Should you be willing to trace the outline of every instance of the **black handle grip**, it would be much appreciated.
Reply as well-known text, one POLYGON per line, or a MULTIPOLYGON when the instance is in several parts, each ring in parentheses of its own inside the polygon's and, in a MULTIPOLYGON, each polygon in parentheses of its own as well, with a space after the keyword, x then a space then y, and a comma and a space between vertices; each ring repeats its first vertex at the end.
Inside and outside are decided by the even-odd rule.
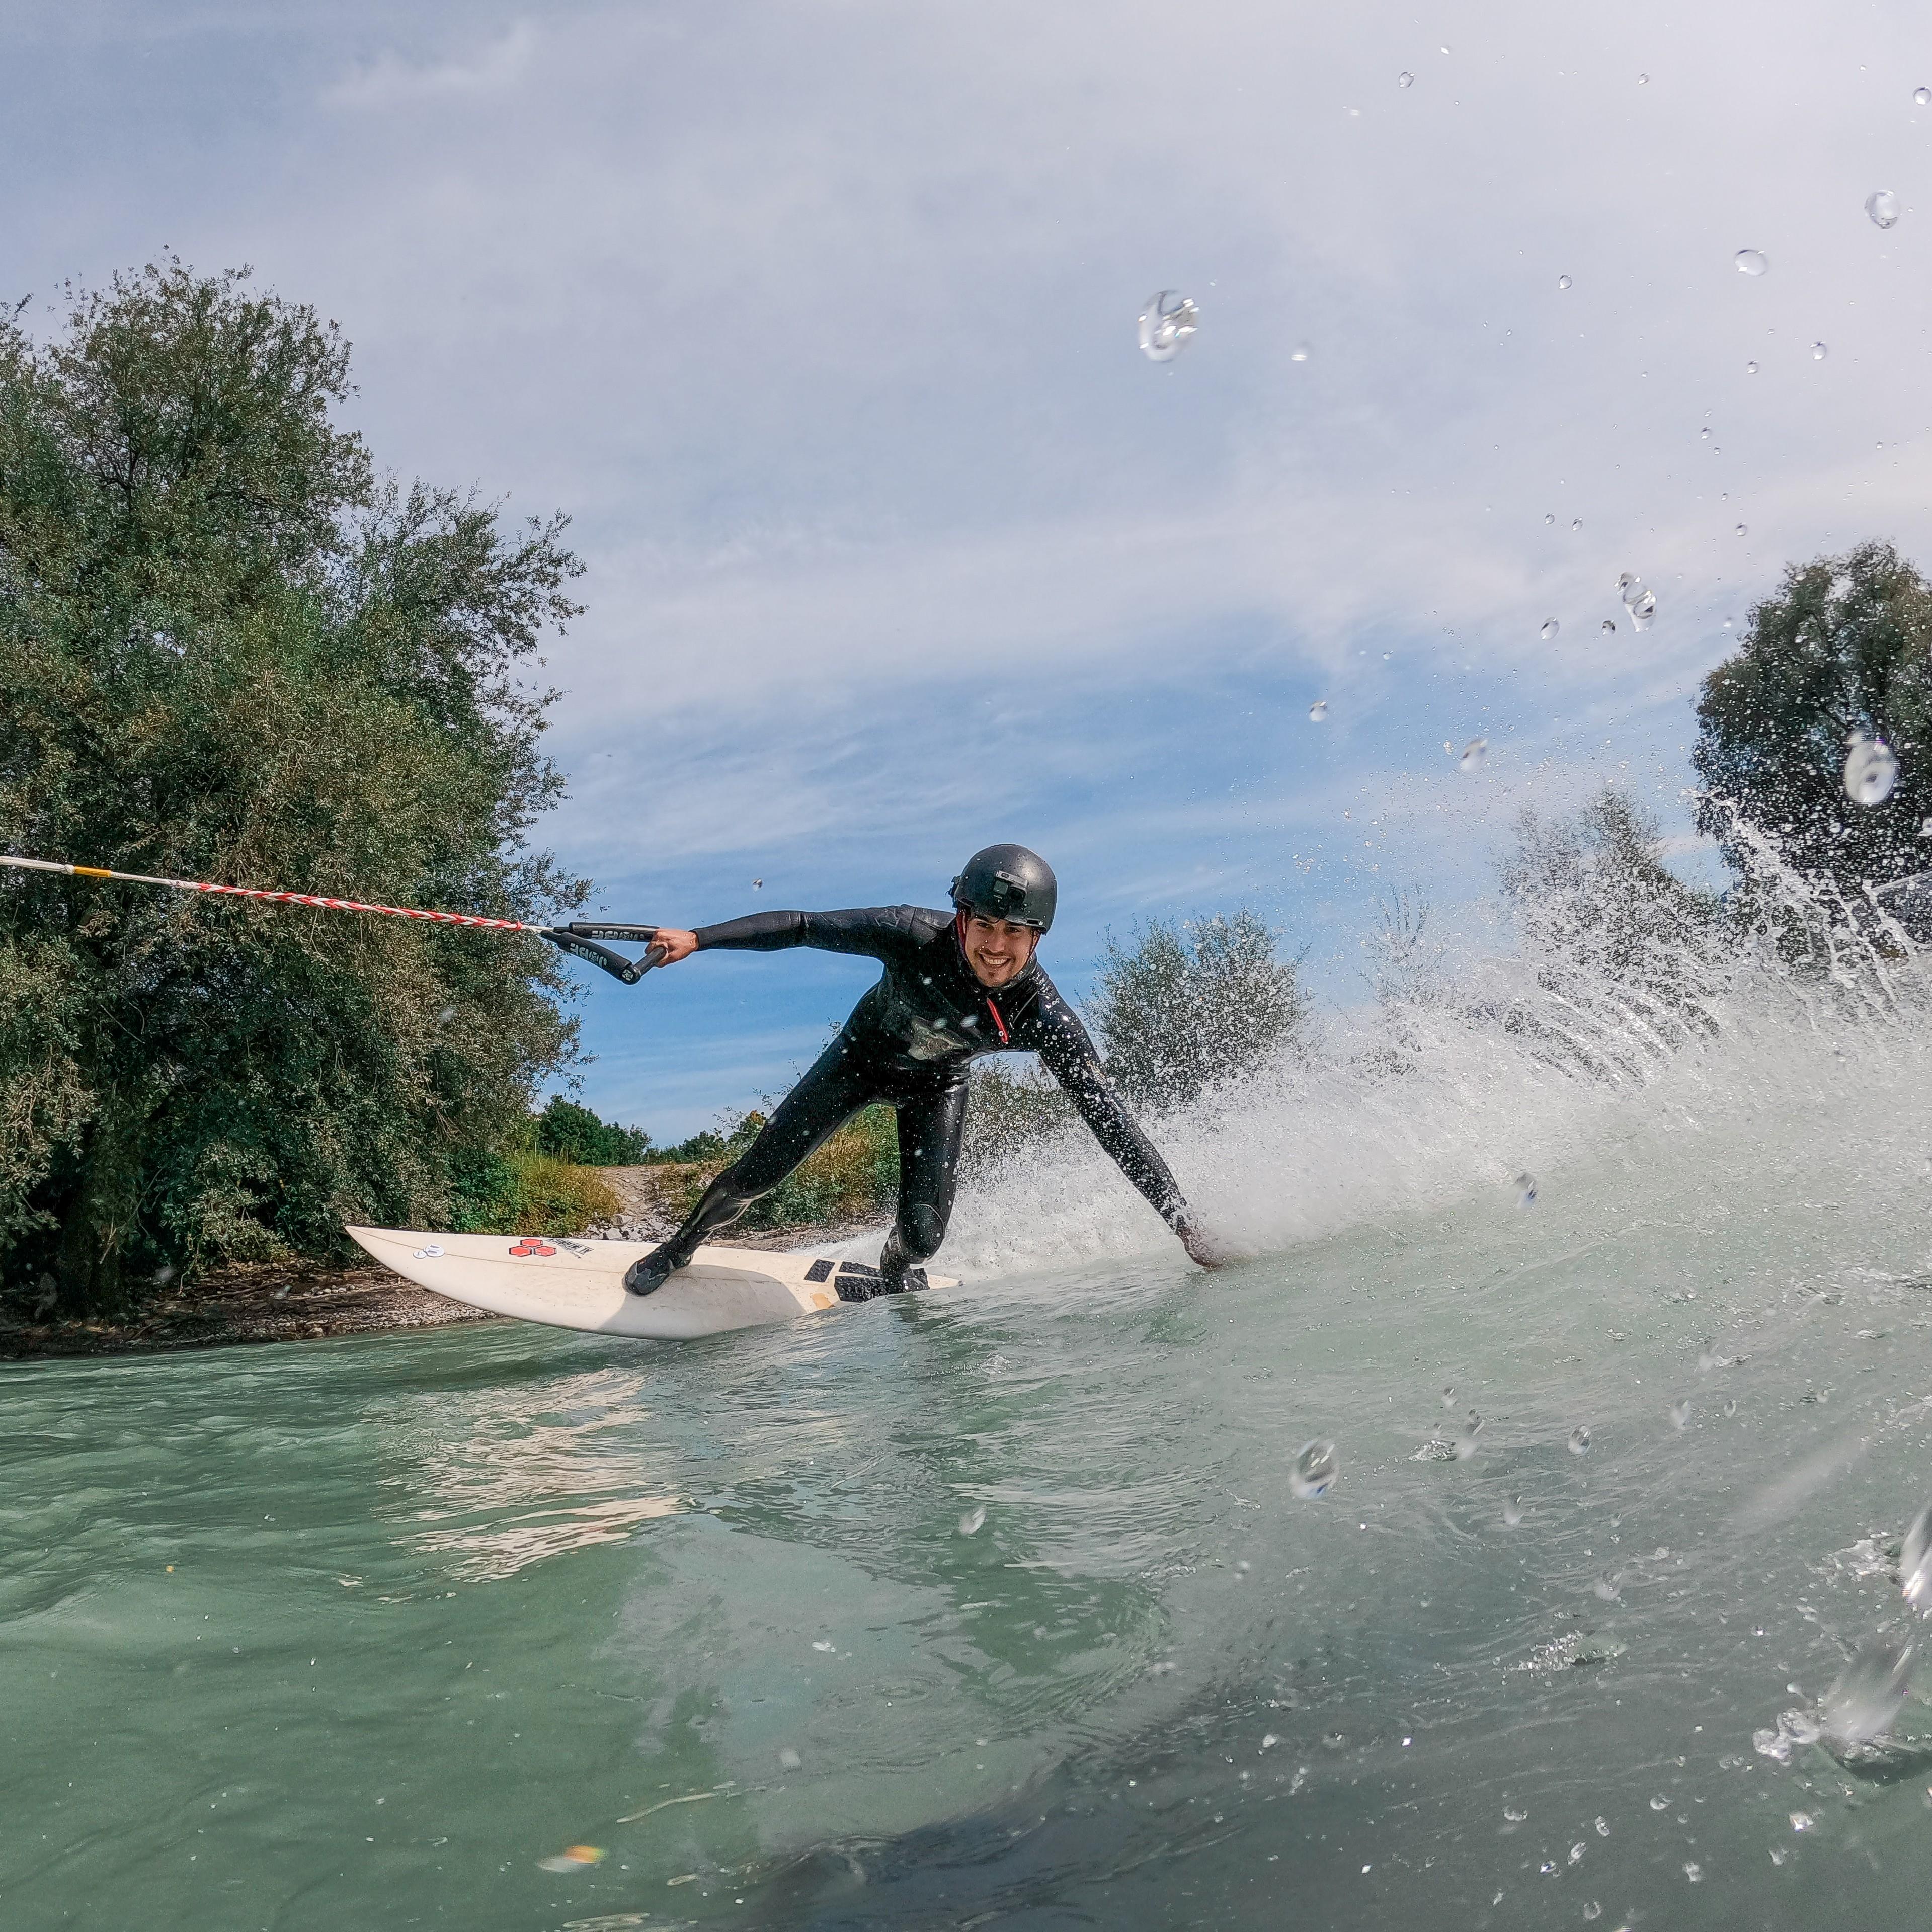
POLYGON ((573 922, 565 928, 574 936, 583 939, 647 943, 655 940, 660 928, 655 925, 590 922, 573 922))
POLYGON ((662 962, 662 956, 654 946, 643 961, 634 962, 609 948, 562 928, 544 928, 543 936, 569 955, 597 966, 628 984, 635 984, 649 970, 662 962))

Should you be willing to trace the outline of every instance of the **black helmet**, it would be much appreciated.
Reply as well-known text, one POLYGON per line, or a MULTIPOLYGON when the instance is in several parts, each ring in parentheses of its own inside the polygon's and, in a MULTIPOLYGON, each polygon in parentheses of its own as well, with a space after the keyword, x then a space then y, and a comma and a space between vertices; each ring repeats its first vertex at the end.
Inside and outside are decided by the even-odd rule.
POLYGON ((1052 868, 1035 854, 1024 847, 1010 844, 991 846, 974 854, 952 884, 952 901, 957 908, 1046 932, 1052 923, 1057 903, 1057 882, 1052 868))

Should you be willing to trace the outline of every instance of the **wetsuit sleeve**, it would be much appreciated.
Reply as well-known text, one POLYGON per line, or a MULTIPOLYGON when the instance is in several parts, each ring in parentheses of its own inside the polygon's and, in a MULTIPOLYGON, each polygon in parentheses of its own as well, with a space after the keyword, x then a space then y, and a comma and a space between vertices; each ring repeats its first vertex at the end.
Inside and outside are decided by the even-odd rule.
POLYGON ((1086 1030, 1074 1012, 1054 993, 1041 1001, 1037 1052, 1100 1144, 1130 1182, 1171 1226, 1176 1228, 1189 1213, 1188 1205, 1168 1166, 1126 1107, 1107 1076, 1086 1030))
POLYGON ((908 908, 884 908, 818 912, 778 911, 761 913, 696 929, 698 949, 773 951, 801 946, 888 960, 916 942, 918 935, 908 908))
POLYGON ((806 914, 798 911, 775 911, 760 913, 696 929, 695 935, 699 950, 780 950, 805 944, 806 914))

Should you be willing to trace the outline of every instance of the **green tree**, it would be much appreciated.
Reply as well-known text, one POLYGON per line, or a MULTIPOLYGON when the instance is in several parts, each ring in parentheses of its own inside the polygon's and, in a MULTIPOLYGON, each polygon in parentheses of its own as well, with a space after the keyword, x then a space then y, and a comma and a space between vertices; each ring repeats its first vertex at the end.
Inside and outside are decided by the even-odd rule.
POLYGON ((1276 958, 1275 934, 1257 913, 1245 908, 1185 926, 1156 920, 1145 924, 1130 950, 1110 937, 1088 1015, 1110 1074, 1137 1105, 1163 1106, 1186 1104, 1214 1084, 1256 1071, 1294 1042, 1308 1017, 1308 1004, 1298 984, 1297 965, 1276 958))
POLYGON ((1787 864, 1852 892, 1924 868, 1918 829, 1932 810, 1932 586, 1887 543, 1869 542, 1843 556, 1788 568, 1778 594, 1754 608, 1739 649, 1706 676, 1698 710, 1699 735, 1691 757, 1706 792, 1698 806, 1699 829, 1720 840, 1727 860, 1748 882, 1757 861, 1750 833, 1766 837, 1787 864), (1885 803, 1867 807, 1848 797, 1843 778, 1849 740, 1858 732, 1884 740, 1900 760, 1898 784, 1885 803))
MULTIPOLYGON (((0 325, 0 848, 146 873, 272 885, 540 919, 581 902, 584 890, 526 841, 561 782, 538 748, 548 692, 525 681, 543 631, 575 614, 562 587, 580 567, 561 542, 562 519, 506 531, 494 507, 444 490, 378 482, 362 442, 331 418, 350 393, 347 345, 309 308, 250 290, 244 272, 205 279, 170 260, 74 298, 65 334, 46 344, 0 325)), ((52 1270, 72 1312, 129 1300, 159 1264, 338 1250, 345 1219, 434 1226, 454 1211, 458 1174, 477 1151, 514 1144, 537 1085, 572 1056, 574 1030, 554 997, 563 983, 540 942, 10 872, 0 892, 0 1280, 52 1270)))
POLYGON ((638 1165, 652 1157, 652 1138, 645 1130, 605 1122, 590 1110, 560 1095, 554 1096, 532 1124, 535 1151, 566 1162, 592 1167, 638 1165))
POLYGON ((1662 832, 1654 817, 1628 796, 1609 786, 1570 817, 1550 820, 1527 809, 1516 820, 1516 848, 1499 863, 1500 882, 1541 989, 1558 997, 1554 1009, 1521 1008, 1510 1017, 1513 1030, 1540 1034, 1560 1058, 1604 1072, 1630 1067, 1695 1031, 1710 1031, 1716 1024, 1708 1007, 1726 955, 1717 896, 1684 884, 1664 862, 1662 832))

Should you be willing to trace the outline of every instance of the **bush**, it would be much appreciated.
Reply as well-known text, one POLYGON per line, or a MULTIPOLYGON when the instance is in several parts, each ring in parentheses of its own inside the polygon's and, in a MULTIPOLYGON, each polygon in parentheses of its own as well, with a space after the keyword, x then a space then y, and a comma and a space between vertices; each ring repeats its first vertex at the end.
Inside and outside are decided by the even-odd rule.
POLYGON ((1077 1117, 1064 1090, 1036 1064, 1010 1066, 991 1057, 974 1064, 965 1136, 968 1165, 997 1164, 1077 1121, 1077 1117))
POLYGON ((560 1096, 554 1096, 532 1124, 534 1150, 568 1162, 592 1168, 642 1164, 652 1156, 650 1136, 643 1130, 603 1122, 594 1112, 560 1096))
POLYGON ((1185 1105, 1220 1082, 1255 1072, 1294 1042, 1307 1019, 1308 1004, 1298 985, 1297 964, 1276 958, 1274 934, 1258 914, 1245 908, 1186 927, 1158 920, 1148 922, 1130 950, 1111 936, 1088 1016, 1110 1074, 1132 1102, 1154 1107, 1185 1105))
MULTIPOLYGON (((560 519, 514 531, 464 494, 382 484, 359 439, 333 418, 352 394, 346 345, 310 310, 169 262, 79 300, 61 337, 42 344, 0 317, 0 844, 13 851, 153 874, 552 921, 584 893, 526 840, 562 783, 538 748, 546 698, 524 682, 545 632, 574 614, 560 519)), ((540 940, 38 874, 8 874, 0 888, 0 1268, 9 1278, 52 1273, 65 1313, 116 1309, 146 1293, 159 1265, 345 1252, 343 1222, 446 1226, 464 1163, 517 1142, 536 1091, 572 1058, 574 1028, 556 998, 568 982, 540 940)))
POLYGON ((1539 989, 1556 998, 1515 1006, 1504 1016, 1505 1028, 1532 1040, 1554 1061, 1606 1077, 1628 1075, 1690 1036, 1716 1030, 1712 1004, 1724 967, 1726 938, 1715 896, 1684 884, 1663 863, 1660 830, 1648 812, 1610 787, 1568 818, 1546 820, 1526 809, 1517 820, 1517 848, 1499 864, 1500 884, 1514 914, 1539 989))
MULTIPOLYGON (((896 1202, 899 1174, 896 1115, 889 1106, 869 1106, 832 1136, 773 1191, 753 1204, 736 1226, 768 1229, 826 1225, 866 1220, 890 1208, 896 1202)), ((764 1124, 764 1116, 754 1112, 742 1117, 720 1138, 724 1159, 714 1159, 694 1168, 686 1183, 687 1210, 725 1164, 741 1153, 764 1124)))
POLYGON ((466 1163, 458 1189, 457 1226, 459 1231, 554 1236, 578 1234, 596 1222, 615 1220, 622 1212, 622 1203, 594 1168, 568 1162, 544 1154, 521 1152, 506 1156, 485 1154, 466 1163))
POLYGON ((1641 988, 1679 1004, 1701 1000, 1718 918, 1717 900, 1679 880, 1663 862, 1660 828, 1649 812, 1612 788, 1607 788, 1569 819, 1546 820, 1527 808, 1517 818, 1517 849, 1499 866, 1500 881, 1532 956, 1546 969, 1576 968, 1613 988, 1641 988))

